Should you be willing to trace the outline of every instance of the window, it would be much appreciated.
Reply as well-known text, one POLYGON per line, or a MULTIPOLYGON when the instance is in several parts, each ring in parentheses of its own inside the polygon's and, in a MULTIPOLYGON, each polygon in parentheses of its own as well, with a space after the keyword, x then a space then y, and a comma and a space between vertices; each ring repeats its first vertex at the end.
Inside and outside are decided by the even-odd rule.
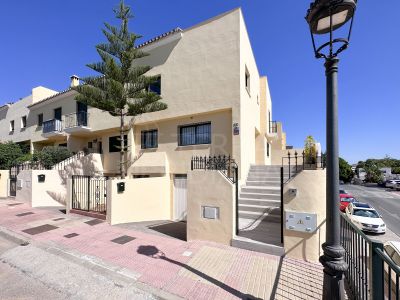
POLYGON ((93 147, 93 142, 88 142, 88 149, 92 149, 93 147))
POLYGON ((245 86, 249 94, 250 94, 250 75, 248 70, 246 66, 245 71, 245 86))
POLYGON ((25 116, 24 115, 21 119, 21 129, 22 129, 26 128, 27 124, 27 117, 25 116))
POLYGON ((158 146, 158 130, 150 130, 148 131, 142 131, 141 134, 141 148, 144 149, 153 148, 157 148, 158 146))
POLYGON ((62 109, 61 107, 59 108, 54 109, 54 119, 61 121, 62 119, 62 109))
POLYGON ((149 92, 153 92, 159 95, 161 95, 161 76, 158 76, 156 80, 157 81, 155 81, 149 85, 148 90, 149 92))
POLYGON ((14 130, 14 120, 10 121, 10 132, 13 132, 14 130))
POLYGON ((210 144, 211 142, 211 123, 201 123, 203 124, 198 124, 183 126, 179 127, 179 146, 191 145, 202 144, 210 144))
POLYGON ((41 113, 42 114, 38 114, 38 118, 37 123, 38 126, 42 126, 43 124, 43 114, 41 113))
POLYGON ((271 144, 267 143, 267 157, 271 156, 270 155, 270 145, 271 144))
MULTIPOLYGON (((120 145, 121 141, 120 140, 120 136, 112 136, 114 137, 109 137, 109 151, 110 153, 115 152, 120 152, 120 145)), ((127 147, 127 135, 124 135, 124 141, 125 151, 127 147)))

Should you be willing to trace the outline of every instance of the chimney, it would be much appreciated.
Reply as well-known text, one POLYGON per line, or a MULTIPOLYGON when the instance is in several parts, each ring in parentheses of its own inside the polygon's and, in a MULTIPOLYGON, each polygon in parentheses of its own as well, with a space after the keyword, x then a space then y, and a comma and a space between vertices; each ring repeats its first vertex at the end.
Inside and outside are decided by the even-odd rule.
POLYGON ((71 79, 70 83, 70 87, 74 87, 79 86, 79 77, 77 75, 73 75, 69 78, 71 79))

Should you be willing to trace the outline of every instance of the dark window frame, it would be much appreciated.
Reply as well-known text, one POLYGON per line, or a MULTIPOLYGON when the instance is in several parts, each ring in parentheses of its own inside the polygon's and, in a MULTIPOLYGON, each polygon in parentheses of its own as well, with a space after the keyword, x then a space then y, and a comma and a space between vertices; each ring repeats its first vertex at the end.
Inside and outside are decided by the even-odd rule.
POLYGON ((158 148, 158 129, 153 129, 151 130, 142 130, 141 133, 141 149, 153 149, 158 148), (150 141, 147 140, 150 138, 150 141))
POLYGON ((43 113, 41 113, 37 115, 38 119, 37 122, 37 126, 41 127, 42 125, 43 127, 43 119, 44 121, 43 117, 43 113))
POLYGON ((160 95, 161 95, 162 87, 162 82, 161 75, 156 75, 157 79, 154 83, 148 85, 148 89, 147 87, 148 92, 152 92, 157 94, 160 95))
POLYGON ((22 116, 21 119, 21 129, 23 129, 27 128, 27 116, 25 115, 26 116, 22 116))
POLYGON ((203 123, 198 123, 182 125, 178 126, 178 146, 184 146, 203 145, 208 145, 212 143, 212 129, 211 122, 201 122, 203 123), (188 128, 192 128, 190 127, 194 128, 194 143, 183 143, 182 136, 183 138, 182 129, 188 128), (209 130, 208 135, 209 133, 208 140, 205 142, 201 141, 201 142, 198 141, 199 137, 199 133, 198 130, 201 126, 205 126, 203 125, 209 125, 209 130))
MULTIPOLYGON (((116 135, 118 136, 110 136, 108 139, 109 144, 108 147, 109 153, 117 153, 121 151, 122 150, 116 147, 116 146, 120 147, 120 135, 116 135), (116 140, 117 142, 116 144, 114 143, 116 140), (112 140, 114 142, 113 143, 111 142, 112 140)), ((127 150, 128 142, 127 135, 124 135, 124 145, 125 151, 127 150)))
POLYGON ((250 94, 251 83, 251 79, 250 72, 248 70, 247 66, 245 66, 245 87, 249 94, 250 94))

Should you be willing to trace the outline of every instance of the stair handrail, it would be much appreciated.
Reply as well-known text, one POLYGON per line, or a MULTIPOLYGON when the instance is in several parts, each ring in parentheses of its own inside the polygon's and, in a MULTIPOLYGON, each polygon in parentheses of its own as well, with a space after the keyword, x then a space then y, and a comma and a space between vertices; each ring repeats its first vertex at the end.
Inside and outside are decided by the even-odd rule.
POLYGON ((50 168, 53 170, 65 170, 66 166, 76 161, 85 156, 90 152, 86 151, 78 151, 78 152, 71 156, 67 158, 62 161, 55 164, 50 168))

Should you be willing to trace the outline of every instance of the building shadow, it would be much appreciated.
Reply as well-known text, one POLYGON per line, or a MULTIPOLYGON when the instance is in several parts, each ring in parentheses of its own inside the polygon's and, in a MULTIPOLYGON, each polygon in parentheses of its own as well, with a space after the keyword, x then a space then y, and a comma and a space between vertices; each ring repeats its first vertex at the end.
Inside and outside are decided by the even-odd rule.
POLYGON ((169 222, 168 223, 151 226, 147 227, 150 229, 169 236, 183 241, 187 241, 187 227, 186 222, 169 222))
POLYGON ((188 265, 175 260, 169 258, 161 251, 157 247, 150 245, 142 245, 138 247, 137 253, 143 255, 157 259, 161 259, 170 263, 172 263, 186 269, 187 270, 213 284, 224 290, 232 295, 241 299, 250 300, 261 300, 261 298, 257 298, 251 295, 242 293, 242 292, 230 286, 229 286, 222 282, 188 265))

